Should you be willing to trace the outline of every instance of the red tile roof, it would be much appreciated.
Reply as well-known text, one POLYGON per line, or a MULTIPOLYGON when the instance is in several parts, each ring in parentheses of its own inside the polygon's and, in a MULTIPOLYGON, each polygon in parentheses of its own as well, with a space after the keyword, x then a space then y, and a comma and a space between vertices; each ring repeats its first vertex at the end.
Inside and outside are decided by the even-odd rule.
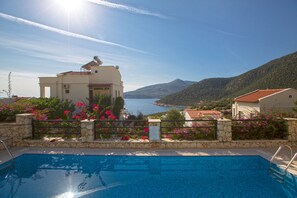
POLYGON ((195 119, 196 118, 200 118, 204 116, 213 116, 217 117, 221 115, 221 112, 220 111, 212 110, 200 110, 190 109, 186 109, 185 112, 187 112, 191 118, 195 119))
POLYGON ((243 102, 254 103, 258 102, 261 98, 269 96, 282 91, 286 89, 267 89, 265 90, 257 90, 246 94, 235 98, 234 101, 237 102, 243 102))

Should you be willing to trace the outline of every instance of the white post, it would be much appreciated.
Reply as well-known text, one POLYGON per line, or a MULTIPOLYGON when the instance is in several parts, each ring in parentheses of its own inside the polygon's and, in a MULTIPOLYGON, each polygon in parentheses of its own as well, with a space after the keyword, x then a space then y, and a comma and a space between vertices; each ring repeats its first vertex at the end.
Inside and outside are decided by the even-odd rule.
POLYGON ((159 138, 161 137, 160 132, 160 128, 161 120, 159 119, 149 119, 149 140, 152 141, 158 141, 162 140, 159 138))

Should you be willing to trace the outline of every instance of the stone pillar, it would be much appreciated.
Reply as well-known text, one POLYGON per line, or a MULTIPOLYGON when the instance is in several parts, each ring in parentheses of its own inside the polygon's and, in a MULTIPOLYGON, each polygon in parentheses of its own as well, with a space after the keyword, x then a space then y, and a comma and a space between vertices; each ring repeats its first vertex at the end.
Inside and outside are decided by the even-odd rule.
POLYGON ((87 120, 82 120, 81 123, 81 135, 82 141, 88 142, 90 141, 94 141, 94 120, 89 120, 85 119, 87 120))
POLYGON ((285 118, 286 122, 287 120, 288 130, 288 141, 297 141, 297 119, 295 118, 285 118))
POLYGON ((152 141, 160 141, 161 139, 160 128, 161 120, 159 119, 149 119, 149 140, 152 141))
POLYGON ((32 124, 33 114, 28 113, 26 114, 17 114, 16 117, 16 124, 19 125, 23 125, 23 129, 22 134, 19 134, 24 137, 22 138, 27 137, 32 137, 32 124))
POLYGON ((232 131, 231 129, 232 121, 228 119, 218 119, 217 122, 217 140, 221 142, 227 142, 232 141, 232 131))

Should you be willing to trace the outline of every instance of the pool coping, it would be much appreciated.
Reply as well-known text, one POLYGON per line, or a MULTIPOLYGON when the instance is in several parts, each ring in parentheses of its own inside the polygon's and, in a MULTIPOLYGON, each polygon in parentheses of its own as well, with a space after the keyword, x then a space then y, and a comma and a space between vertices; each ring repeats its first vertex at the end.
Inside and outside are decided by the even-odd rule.
MULTIPOLYGON (((81 148, 50 148, 28 147, 15 147, 11 149, 12 154, 16 157, 25 154, 64 154, 87 155, 116 155, 139 156, 248 156, 246 155, 256 156, 254 155, 260 156, 269 161, 277 149, 277 147, 269 148, 255 148, 233 149, 103 149, 81 148)), ((283 168, 285 166, 282 161, 283 159, 287 164, 290 159, 285 155, 289 152, 283 152, 280 157, 276 158, 273 162, 277 165, 283 168)), ((0 164, 10 160, 10 156, 8 155, 6 151, 2 150, 0 153, 0 164)), ((297 165, 296 163, 287 170, 295 176, 297 176, 297 165)), ((293 153, 297 152, 297 147, 292 147, 293 153)))

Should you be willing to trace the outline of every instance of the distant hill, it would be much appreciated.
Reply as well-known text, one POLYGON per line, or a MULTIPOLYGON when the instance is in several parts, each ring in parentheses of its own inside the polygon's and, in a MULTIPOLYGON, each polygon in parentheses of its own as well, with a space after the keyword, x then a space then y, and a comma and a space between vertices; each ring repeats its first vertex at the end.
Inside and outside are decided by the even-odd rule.
POLYGON ((161 98, 173 93, 180 91, 197 82, 189 81, 185 81, 178 79, 168 83, 158 84, 148 86, 138 89, 134 91, 125 92, 124 94, 124 98, 133 98, 137 99, 144 98, 161 98))
POLYGON ((237 76, 229 78, 215 78, 205 79, 196 83, 181 91, 167 96, 163 98, 158 101, 160 103, 178 105, 193 105, 202 100, 216 100, 224 98, 232 98, 257 89, 278 88, 297 88, 297 52, 296 52, 271 61, 257 68, 237 76))

